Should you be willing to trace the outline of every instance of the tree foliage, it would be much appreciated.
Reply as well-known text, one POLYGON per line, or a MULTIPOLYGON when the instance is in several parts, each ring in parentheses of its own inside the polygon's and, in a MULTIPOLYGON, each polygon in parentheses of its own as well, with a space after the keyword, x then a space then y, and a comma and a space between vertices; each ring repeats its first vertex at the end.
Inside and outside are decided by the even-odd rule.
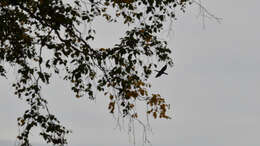
POLYGON ((151 85, 148 81, 158 64, 167 65, 172 66, 173 62, 169 55, 171 51, 168 47, 166 42, 157 35, 162 31, 164 22, 168 19, 175 19, 175 12, 182 11, 184 12, 189 0, 73 0, 69 1, 59 0, 0 0, 0 75, 6 78, 6 64, 17 67, 17 81, 12 85, 15 90, 15 94, 20 98, 25 99, 29 106, 22 116, 18 118, 18 124, 22 129, 18 136, 21 146, 26 146, 30 145, 28 136, 33 127, 41 127, 40 136, 48 143, 56 145, 62 145, 67 143, 65 136, 69 131, 62 125, 55 115, 49 112, 46 99, 41 96, 41 91, 42 85, 50 84, 51 78, 56 74, 61 75, 63 79, 72 85, 72 90, 77 98, 87 96, 91 99, 96 99, 94 92, 100 92, 109 98, 108 109, 111 114, 117 111, 122 118, 128 117, 132 119, 138 119, 138 114, 135 108, 135 104, 138 100, 147 104, 147 114, 155 118, 162 118, 169 119, 166 113, 170 107, 158 93, 150 93, 149 89, 151 85), (114 47, 106 48, 94 48, 89 44, 95 37, 95 28, 90 26, 86 32, 82 32, 81 27, 92 23, 95 19, 103 16, 104 20, 111 23, 121 22, 129 26, 124 35, 114 47))

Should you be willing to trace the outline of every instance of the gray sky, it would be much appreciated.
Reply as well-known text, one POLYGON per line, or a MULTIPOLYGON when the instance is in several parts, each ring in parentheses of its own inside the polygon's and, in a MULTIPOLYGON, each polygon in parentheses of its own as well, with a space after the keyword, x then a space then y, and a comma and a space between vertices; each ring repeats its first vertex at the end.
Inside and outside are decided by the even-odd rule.
MULTIPOLYGON (((243 0, 233 0, 227 1, 223 0, 213 1, 209 1, 203 0, 203 4, 213 13, 223 19, 221 24, 211 21, 206 20, 206 29, 202 28, 201 19, 197 18, 198 13, 198 9, 195 7, 189 9, 186 14, 182 15, 173 26, 174 32, 170 41, 170 47, 173 48, 173 56, 175 59, 175 67, 167 70, 170 75, 152 80, 153 86, 153 91, 160 92, 172 106, 172 120, 161 120, 151 121, 153 131, 150 138, 154 146, 229 146, 233 145, 238 146, 259 146, 260 116, 260 89, 260 67, 259 69, 260 60, 259 56, 260 52, 260 28, 259 9, 260 1, 256 0, 245 1, 243 0)), ((44 89, 43 94, 48 98, 52 112, 56 113, 63 123, 74 131, 69 137, 70 145, 113 146, 122 145, 126 146, 131 145, 127 132, 114 129, 116 122, 113 118, 107 111, 107 107, 103 104, 108 102, 100 96, 95 102, 91 102, 86 98, 76 99, 73 94, 69 90, 70 86, 62 81, 57 80, 54 84, 44 89), (62 104, 57 101, 63 100, 62 104)), ((25 108, 22 100, 18 100, 12 93, 11 80, 1 79, 0 116, 1 120, 0 129, 0 146, 2 141, 14 141, 18 131, 17 129, 16 118, 22 114, 25 108)), ((106 28, 100 29, 100 38, 97 38, 98 46, 109 45, 117 40, 120 35, 119 25, 105 25, 106 28)), ((34 142, 40 143, 36 131, 32 135, 34 142)), ((138 145, 141 145, 139 140, 140 134, 136 133, 138 145)), ((98 27, 104 27, 99 21, 98 27)))

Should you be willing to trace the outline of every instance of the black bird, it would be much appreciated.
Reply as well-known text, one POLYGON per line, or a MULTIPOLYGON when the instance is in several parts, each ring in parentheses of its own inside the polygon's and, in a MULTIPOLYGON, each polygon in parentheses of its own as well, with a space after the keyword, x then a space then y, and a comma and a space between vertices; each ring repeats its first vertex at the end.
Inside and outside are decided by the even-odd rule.
POLYGON ((161 76, 163 74, 169 75, 166 73, 165 72, 166 68, 167 70, 167 65, 165 65, 160 71, 154 70, 158 72, 156 76, 155 75, 156 78, 161 76))

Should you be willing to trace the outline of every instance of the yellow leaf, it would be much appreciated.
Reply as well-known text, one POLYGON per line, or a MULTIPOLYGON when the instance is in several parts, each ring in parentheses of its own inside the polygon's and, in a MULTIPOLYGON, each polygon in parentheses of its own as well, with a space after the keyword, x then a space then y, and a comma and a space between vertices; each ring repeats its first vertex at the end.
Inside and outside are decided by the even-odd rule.
POLYGON ((142 29, 138 32, 143 33, 146 31, 143 29, 142 29))
POLYGON ((107 49, 103 48, 98 49, 101 51, 105 51, 107 49))
POLYGON ((76 98, 79 98, 83 96, 83 95, 76 94, 76 98))

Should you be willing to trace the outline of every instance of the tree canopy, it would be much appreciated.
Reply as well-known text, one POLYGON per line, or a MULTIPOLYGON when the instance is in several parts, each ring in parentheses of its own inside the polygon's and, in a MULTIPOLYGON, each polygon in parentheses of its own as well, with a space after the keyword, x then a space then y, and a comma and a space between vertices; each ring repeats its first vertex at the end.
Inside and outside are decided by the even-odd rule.
POLYGON ((62 125, 55 115, 49 112, 47 100, 41 96, 41 89, 43 85, 50 84, 50 80, 55 74, 59 74, 65 80, 72 85, 72 90, 77 98, 85 96, 91 99, 96 99, 94 92, 100 92, 110 99, 108 106, 109 113, 118 113, 121 118, 127 117, 136 120, 140 117, 135 109, 135 102, 144 102, 147 106, 146 113, 154 118, 162 118, 169 119, 170 117, 166 114, 169 107, 164 98, 157 93, 151 93, 149 89, 152 85, 148 81, 149 78, 154 77, 154 69, 160 68, 164 65, 172 66, 173 62, 170 56, 171 50, 167 45, 167 42, 160 38, 158 34, 162 31, 166 20, 175 20, 177 12, 181 11, 185 12, 186 7, 192 1, 188 0, 72 0, 68 1, 62 0, 0 0, 0 75, 7 79, 6 66, 14 67, 18 68, 17 73, 17 81, 12 84, 15 91, 15 95, 23 99, 28 103, 29 107, 22 116, 18 118, 18 124, 22 129, 17 137, 21 146, 26 146, 30 145, 28 136, 33 127, 41 127, 40 136, 48 143, 56 145, 62 145, 67 143, 65 135, 71 132, 67 128, 62 125), (95 37, 95 26, 88 27, 84 33, 80 27, 90 24, 98 17, 103 17, 105 21, 112 23, 121 22, 128 26, 124 36, 120 38, 120 41, 112 47, 94 48, 89 44, 95 37))

